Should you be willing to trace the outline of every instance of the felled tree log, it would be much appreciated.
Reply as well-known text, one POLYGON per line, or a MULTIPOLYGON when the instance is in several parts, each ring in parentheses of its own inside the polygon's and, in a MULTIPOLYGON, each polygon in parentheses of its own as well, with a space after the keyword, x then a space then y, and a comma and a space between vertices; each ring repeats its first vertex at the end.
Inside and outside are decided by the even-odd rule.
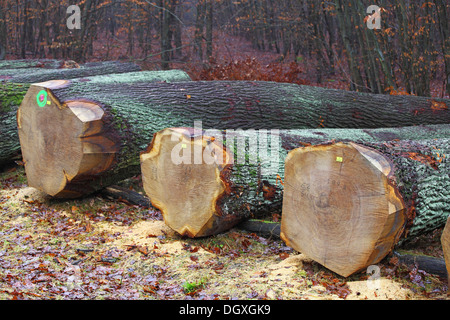
POLYGON ((342 276, 348 276, 378 262, 388 254, 406 229, 406 236, 411 237, 439 228, 444 224, 450 208, 450 191, 448 187, 450 181, 448 159, 449 155, 449 139, 423 141, 405 141, 357 144, 353 143, 337 143, 300 148, 290 152, 286 160, 284 197, 283 202, 281 237, 288 245, 342 276))
POLYGON ((38 68, 10 69, 6 69, 0 70, 0 79, 4 81, 15 83, 34 83, 47 81, 57 79, 70 79, 79 78, 97 75, 130 72, 141 71, 141 67, 133 63, 116 61, 108 61, 104 62, 101 62, 90 65, 82 65, 77 68, 49 69, 38 68))
POLYGON ((262 218, 275 214, 281 214, 283 195, 284 161, 289 151, 313 143, 320 143, 338 138, 342 140, 368 142, 383 141, 387 138, 404 139, 424 139, 434 135, 441 138, 448 137, 449 124, 440 126, 400 128, 393 129, 351 130, 332 129, 314 130, 284 130, 264 136, 255 131, 204 131, 193 128, 169 128, 156 133, 151 145, 141 156, 142 177, 144 188, 153 205, 161 210, 167 224, 182 235, 197 237, 214 234, 230 228, 234 224, 249 218, 262 218), (273 146, 272 151, 259 148, 269 145, 273 146))
POLYGON ((5 162, 9 161, 20 152, 20 145, 17 130, 17 124, 16 115, 17 109, 26 93, 30 85, 14 84, 8 84, 0 84, 0 165, 5 162))
MULTIPOLYGON (((16 114, 18 108, 30 86, 29 84, 21 84, 7 83, 5 84, 0 84, 0 164, 8 161, 20 152, 20 143, 17 130, 17 119, 16 114)), ((142 71, 107 74, 95 75, 100 65, 96 62, 95 69, 91 70, 94 76, 80 78, 79 81, 96 85, 100 83, 105 84, 111 84, 118 85, 126 83, 130 84, 142 82, 148 83, 162 81, 167 82, 184 81, 190 81, 190 77, 184 72, 180 70, 160 71, 142 71)), ((71 74, 76 76, 76 73, 71 74)))
POLYGON ((75 62, 71 60, 44 59, 21 59, 17 60, 0 60, 0 69, 14 69, 37 68, 54 69, 63 68, 79 68, 79 65, 75 62))
POLYGON ((441 237, 441 242, 444 254, 444 256, 447 272, 449 285, 448 286, 448 292, 450 295, 450 217, 449 217, 446 224, 441 237))
MULTIPOLYGON (((341 95, 347 94, 333 91, 327 95, 340 97, 335 107, 320 102, 322 97, 318 96, 315 104, 310 101, 312 92, 325 95, 322 91, 295 85, 270 82, 228 81, 201 82, 138 84, 97 84, 74 82, 58 86, 51 84, 39 84, 30 89, 27 103, 22 104, 24 110, 20 115, 26 118, 43 116, 55 123, 63 121, 60 114, 68 112, 65 108, 70 104, 71 116, 75 115, 74 110, 78 110, 77 115, 90 113, 93 118, 83 118, 84 122, 78 119, 79 126, 102 125, 94 132, 104 132, 96 135, 96 154, 109 155, 108 160, 98 157, 90 162, 89 170, 80 171, 82 153, 71 159, 77 162, 62 159, 62 153, 55 155, 54 160, 60 162, 53 169, 61 173, 50 175, 58 181, 45 182, 45 178, 34 163, 35 178, 31 178, 30 184, 53 196, 80 196, 139 172, 139 152, 148 146, 154 133, 167 127, 192 126, 195 120, 202 120, 204 128, 229 128, 233 129, 270 128, 288 129, 295 128, 315 128, 320 125, 349 127, 354 126, 372 126, 404 124, 435 123, 444 122, 448 114, 447 110, 429 111, 431 102, 418 98, 416 106, 423 106, 424 110, 420 117, 404 100, 393 99, 399 103, 389 103, 391 117, 383 116, 383 112, 388 112, 385 106, 388 98, 373 98, 381 104, 376 106, 376 110, 370 111, 371 116, 361 119, 353 117, 354 121, 348 119, 358 107, 357 101, 351 100, 344 106, 341 95), (44 89, 56 107, 36 109, 36 95, 44 89), (61 166, 72 174, 64 175, 61 171, 61 166), (396 112, 403 112, 402 117, 397 116, 396 112), (380 115, 380 119, 375 122, 376 115, 380 115), (93 164, 98 160, 103 164, 93 164)), ((49 141, 55 141, 63 138, 68 139, 67 134, 54 131, 44 133, 49 141)), ((21 127, 34 126, 34 131, 39 131, 34 120, 21 127)), ((50 147, 40 152, 49 156, 53 155, 50 147)), ((40 162, 41 157, 29 156, 29 161, 40 162)), ((359 107, 367 111, 371 104, 361 104, 359 107)), ((79 150, 83 138, 76 137, 79 150)), ((360 98, 367 102, 368 96, 360 98)), ((90 151, 92 160, 94 151, 90 151)), ((29 178, 34 175, 29 171, 29 178)), ((352 95, 352 99, 359 97, 352 95)), ((60 142, 64 145, 68 142, 60 142)))
POLYGON ((101 194, 106 197, 116 199, 119 201, 122 201, 132 205, 135 205, 147 208, 151 208, 151 203, 149 199, 137 192, 117 185, 112 185, 114 186, 107 187, 101 190, 101 194))
MULTIPOLYGON (((114 73, 123 73, 127 72, 140 71, 141 69, 138 65, 131 63, 124 63, 116 61, 110 61, 90 63, 80 66, 71 61, 64 62, 63 69, 53 69, 39 68, 36 64, 38 60, 13 60, 1 61, 0 64, 9 65, 15 69, 0 69, 0 164, 7 162, 20 153, 20 144, 17 129, 17 123, 16 116, 17 110, 31 83, 46 81, 54 79, 69 79, 114 73), (22 68, 25 66, 33 66, 26 68, 22 68)), ((48 66, 55 66, 56 60, 48 60, 48 66)))

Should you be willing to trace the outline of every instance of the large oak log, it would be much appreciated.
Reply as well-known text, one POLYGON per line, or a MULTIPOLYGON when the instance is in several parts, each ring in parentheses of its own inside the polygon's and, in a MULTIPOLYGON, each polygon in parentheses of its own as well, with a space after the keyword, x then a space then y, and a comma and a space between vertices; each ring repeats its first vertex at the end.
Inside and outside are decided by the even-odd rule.
POLYGON ((133 63, 116 61, 106 61, 90 64, 82 65, 77 68, 47 69, 43 68, 4 69, 0 70, 0 79, 4 81, 15 83, 34 83, 47 81, 57 79, 71 79, 97 75, 117 73, 132 72, 141 71, 141 67, 133 63))
POLYGON ((289 151, 312 143, 316 144, 335 139, 342 141, 374 142, 392 139, 427 139, 431 137, 442 138, 448 137, 450 125, 441 126, 371 129, 348 129, 284 130, 264 136, 255 131, 203 131, 198 128, 169 128, 156 133, 151 145, 141 156, 142 177, 144 188, 153 205, 161 210, 167 224, 180 234, 195 237, 214 234, 227 229, 242 219, 253 218, 262 218, 275 214, 281 214, 283 195, 284 161, 289 151), (270 144, 275 148, 264 154, 259 146, 270 144))
MULTIPOLYGON (((17 130, 17 121, 16 116, 17 110, 30 85, 28 84, 21 84, 8 83, 4 84, 0 84, 0 163, 9 161, 12 157, 20 152, 20 143, 17 130)), ((123 73, 104 74, 99 67, 103 65, 109 66, 105 63, 89 63, 95 68, 88 71, 84 70, 81 74, 73 73, 68 76, 92 74, 94 76, 84 76, 79 80, 96 86, 98 83, 119 85, 125 83, 130 84, 142 82, 148 83, 162 81, 168 82, 181 81, 190 81, 190 77, 184 72, 180 70, 160 71, 146 71, 126 72, 127 68, 122 67, 123 73), (99 76, 95 74, 99 72, 99 76)), ((130 70, 135 69, 132 65, 130 70)), ((115 70, 110 68, 107 70, 115 70)), ((57 76, 57 73, 52 76, 57 76)))
POLYGON ((337 143, 299 148, 290 152, 286 160, 281 236, 288 245, 301 252, 333 271, 343 276, 348 276, 378 262, 387 255, 398 241, 406 227, 406 236, 411 237, 440 227, 444 224, 450 210, 450 191, 448 187, 450 181, 448 159, 450 155, 448 143, 449 139, 422 141, 398 141, 394 142, 357 144, 353 143, 337 143))
MULTIPOLYGON (((388 126, 427 123, 447 123, 449 114, 447 109, 433 110, 430 100, 418 97, 382 97, 315 88, 270 82, 230 81, 138 84, 98 84, 74 82, 59 86, 41 84, 31 87, 27 99, 22 105, 20 115, 25 118, 37 117, 23 126, 29 133, 41 131, 47 140, 79 150, 84 138, 69 136, 60 129, 39 129, 36 121, 44 121, 52 127, 61 128, 74 116, 78 118, 78 131, 87 133, 89 125, 96 126, 96 153, 104 156, 95 158, 91 150, 89 170, 80 169, 82 153, 72 157, 60 151, 56 154, 52 146, 33 153, 37 155, 28 157, 28 171, 29 183, 53 196, 80 196, 139 172, 139 152, 147 147, 154 133, 167 127, 192 126, 195 120, 202 120, 205 128, 257 129, 266 128, 290 129, 295 128, 315 128, 321 125, 333 127, 353 127, 388 126), (50 108, 36 108, 36 95, 42 90, 47 92, 52 104, 50 108), (44 155, 53 159, 50 166, 40 158, 44 155), (92 118, 79 119, 76 114, 90 114, 92 118), (47 170, 53 171, 51 175, 42 175, 47 170), (38 167, 46 165, 42 173, 38 167), (69 142, 61 139, 76 139, 69 142)), ((30 140, 32 145, 39 141, 30 140)))
POLYGON ((88 63, 81 66, 72 61, 65 61, 63 65, 58 66, 62 69, 39 68, 44 63, 44 66, 54 67, 58 60, 43 60, 43 62, 37 62, 42 60, 5 60, 0 63, 0 65, 13 67, 13 69, 8 69, 0 68, 0 164, 7 162, 20 153, 20 144, 17 129, 17 123, 16 116, 17 110, 31 83, 51 80, 54 79, 69 79, 114 73, 122 73, 142 70, 138 65, 131 63, 124 63, 117 61, 111 61, 88 63))
POLYGON ((79 68, 79 65, 75 62, 71 60, 44 59, 21 59, 17 60, 0 60, 0 69, 14 69, 37 68, 54 69, 63 68, 79 68))
POLYGON ((448 292, 450 295, 450 217, 449 217, 446 224, 441 237, 441 242, 444 254, 444 257, 447 271, 448 281, 448 292))

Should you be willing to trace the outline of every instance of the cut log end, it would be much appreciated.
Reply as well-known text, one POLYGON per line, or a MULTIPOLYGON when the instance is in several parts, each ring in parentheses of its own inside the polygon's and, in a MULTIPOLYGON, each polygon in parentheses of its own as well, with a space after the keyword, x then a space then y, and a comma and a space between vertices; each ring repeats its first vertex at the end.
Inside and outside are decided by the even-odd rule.
POLYGON ((403 200, 390 181, 392 166, 389 160, 374 150, 355 144, 336 143, 296 149, 290 152, 286 160, 284 197, 283 202, 283 216, 281 230, 281 237, 291 247, 305 254, 331 270, 343 276, 348 276, 378 262, 390 252, 403 230, 405 222, 405 206, 403 200))
POLYGON ((217 201, 226 191, 227 187, 222 179, 222 172, 230 160, 230 155, 222 144, 209 137, 200 135, 196 136, 188 129, 179 128, 173 129, 169 128, 156 133, 149 149, 141 154, 141 166, 143 186, 153 205, 161 210, 166 224, 182 236, 195 237, 202 237, 212 235, 227 229, 240 221, 236 218, 231 216, 222 216, 216 205, 217 201), (222 156, 223 162, 217 160, 217 156, 222 156))
POLYGON ((20 140, 28 185, 44 192, 51 196, 61 198, 71 198, 81 196, 72 186, 79 180, 88 179, 90 175, 99 173, 112 166, 117 147, 102 134, 103 128, 102 118, 104 113, 101 107, 94 102, 84 101, 72 101, 61 103, 52 94, 51 89, 67 85, 66 81, 48 81, 50 82, 32 85, 26 95, 18 111, 17 117, 20 140))
POLYGON ((450 217, 449 217, 446 224, 441 237, 441 242, 444 254, 445 261, 447 270, 448 280, 448 293, 450 296, 450 217))

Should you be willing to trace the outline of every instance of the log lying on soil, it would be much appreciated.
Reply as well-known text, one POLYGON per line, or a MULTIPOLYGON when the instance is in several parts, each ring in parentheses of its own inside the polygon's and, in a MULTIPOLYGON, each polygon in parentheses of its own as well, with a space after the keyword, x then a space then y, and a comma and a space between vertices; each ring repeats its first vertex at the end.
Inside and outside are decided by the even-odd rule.
POLYGON ((130 204, 140 206, 146 208, 151 208, 151 204, 150 200, 146 197, 137 192, 117 185, 112 186, 108 187, 101 190, 101 194, 106 197, 115 199, 126 202, 130 204))
POLYGON ((133 63, 116 61, 107 61, 105 62, 98 63, 91 65, 82 65, 77 68, 49 69, 36 68, 14 69, 6 69, 0 70, 0 79, 7 82, 16 83, 35 83, 58 79, 70 79, 86 77, 96 75, 130 72, 141 71, 141 67, 133 63))
MULTIPOLYGON (((30 89, 27 100, 22 104, 20 115, 25 118, 46 117, 43 121, 61 129, 47 130, 37 126, 36 121, 26 123, 22 128, 29 126, 28 133, 40 131, 48 141, 58 141, 62 139, 75 139, 74 144, 65 141, 57 142, 79 150, 85 138, 71 137, 60 128, 65 127, 65 122, 78 121, 78 132, 90 132, 89 126, 96 126, 95 153, 89 146, 89 170, 81 162, 83 152, 70 156, 71 152, 52 155, 52 145, 45 149, 42 143, 41 155, 55 159, 51 162, 52 168, 45 162, 46 169, 41 172, 37 164, 31 162, 42 162, 40 156, 28 156, 29 168, 27 174, 31 185, 53 196, 79 196, 91 192, 139 172, 139 152, 147 147, 155 132, 169 127, 190 126, 197 120, 202 120, 204 128, 256 129, 277 128, 281 129, 304 128, 314 128, 321 124, 319 113, 327 120, 325 125, 346 127, 353 126, 369 126, 430 123, 445 123, 448 114, 447 110, 428 111, 431 102, 418 98, 416 106, 421 106, 425 109, 419 116, 402 100, 395 97, 389 105, 390 117, 383 113, 388 98, 374 98, 379 104, 376 110, 369 111, 373 116, 362 119, 351 117, 359 102, 352 100, 344 106, 342 96, 347 94, 332 90, 328 95, 340 97, 334 108, 320 101, 310 105, 311 94, 317 89, 271 82, 227 81, 204 82, 156 83, 150 84, 94 84, 87 82, 69 82, 63 85, 39 84, 30 89), (45 90, 53 103, 50 107, 36 108, 36 94, 45 90), (48 170, 52 172, 50 182, 42 173, 48 170), (396 112, 404 113, 399 118, 396 112), (71 116, 79 119, 69 120, 71 116), (381 116, 375 121, 376 115, 381 116)), ((362 97, 365 103, 358 106, 366 111, 370 105, 366 104, 368 97, 362 97)), ((317 94, 325 94, 319 90, 317 94)))
POLYGON ((450 216, 448 219, 442 235, 441 238, 441 242, 444 254, 445 261, 447 272, 449 285, 448 286, 448 292, 450 295, 450 216))
MULTIPOLYGON (((16 116, 17 110, 30 85, 28 84, 21 84, 7 83, 5 84, 0 84, 0 163, 9 161, 20 152, 20 143, 17 130, 17 118, 16 116)), ((105 84, 113 84, 118 85, 126 83, 130 84, 142 82, 148 83, 162 81, 167 82, 184 81, 190 81, 190 77, 184 72, 180 70, 160 71, 142 71, 106 74, 100 71, 100 75, 95 75, 99 68, 100 64, 96 63, 95 68, 89 71, 93 76, 80 78, 78 81, 95 85, 100 83, 105 84)), ((77 73, 73 73, 71 76, 77 75, 77 73)), ((123 72, 128 69, 122 68, 123 72)), ((85 70, 83 74, 87 74, 85 70)))
MULTIPOLYGON (((262 218, 275 214, 281 214, 283 196, 284 162, 288 151, 312 143, 322 143, 334 138, 351 141, 370 142, 383 141, 394 134, 396 139, 429 138, 432 130, 436 137, 444 138, 448 136, 449 125, 432 127, 416 127, 389 129, 357 130, 326 129, 320 130, 284 130, 264 136, 254 131, 203 131, 193 128, 169 128, 156 133, 149 149, 141 154, 142 177, 144 188, 153 205, 161 210, 167 224, 180 234, 192 237, 198 237, 218 233, 245 219, 252 218, 262 218), (271 144, 274 148, 265 155, 257 146, 264 146, 264 139, 266 145, 271 144)), ((418 228, 423 232, 424 228, 419 224, 418 228)), ((422 223, 428 224, 427 218, 422 223)))
POLYGON ((14 69, 37 68, 52 69, 65 68, 79 68, 79 65, 75 62, 71 60, 44 59, 20 59, 18 60, 0 60, 0 70, 5 69, 14 69))
POLYGON ((447 159, 450 155, 449 139, 422 141, 403 141, 379 143, 367 143, 365 146, 353 143, 336 143, 299 148, 290 152, 286 160, 281 235, 286 244, 342 276, 348 276, 378 262, 386 256, 398 241, 406 228, 406 236, 410 237, 441 227, 450 213, 449 167, 447 159))
POLYGON ((399 262, 411 267, 416 267, 420 270, 424 271, 430 274, 436 275, 442 278, 448 278, 446 270, 445 261, 444 259, 425 255, 415 254, 410 253, 398 250, 400 251, 394 251, 392 255, 399 259, 399 262))

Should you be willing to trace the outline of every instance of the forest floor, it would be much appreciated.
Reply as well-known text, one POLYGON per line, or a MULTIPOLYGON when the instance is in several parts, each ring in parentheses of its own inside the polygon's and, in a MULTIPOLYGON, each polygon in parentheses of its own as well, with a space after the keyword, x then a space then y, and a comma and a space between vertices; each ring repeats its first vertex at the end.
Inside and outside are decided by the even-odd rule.
MULTIPOLYGON (((110 200, 98 194, 82 199, 66 201, 52 200, 40 192, 27 186, 23 166, 6 167, 0 175, 0 299, 82 299, 86 300, 109 299, 125 300, 140 299, 159 300, 178 299, 219 299, 344 300, 362 299, 375 300, 447 300, 447 280, 424 272, 416 267, 402 265, 396 258, 388 257, 378 264, 380 275, 379 282, 375 282, 364 272, 343 278, 288 247, 280 239, 270 239, 237 229, 215 236, 202 239, 181 238, 165 225, 159 211, 131 205, 125 201, 110 200)), ((422 238, 403 250, 438 257, 443 257, 439 240, 442 229, 422 238)), ((141 180, 137 177, 123 182, 123 186, 142 192, 141 180)))

